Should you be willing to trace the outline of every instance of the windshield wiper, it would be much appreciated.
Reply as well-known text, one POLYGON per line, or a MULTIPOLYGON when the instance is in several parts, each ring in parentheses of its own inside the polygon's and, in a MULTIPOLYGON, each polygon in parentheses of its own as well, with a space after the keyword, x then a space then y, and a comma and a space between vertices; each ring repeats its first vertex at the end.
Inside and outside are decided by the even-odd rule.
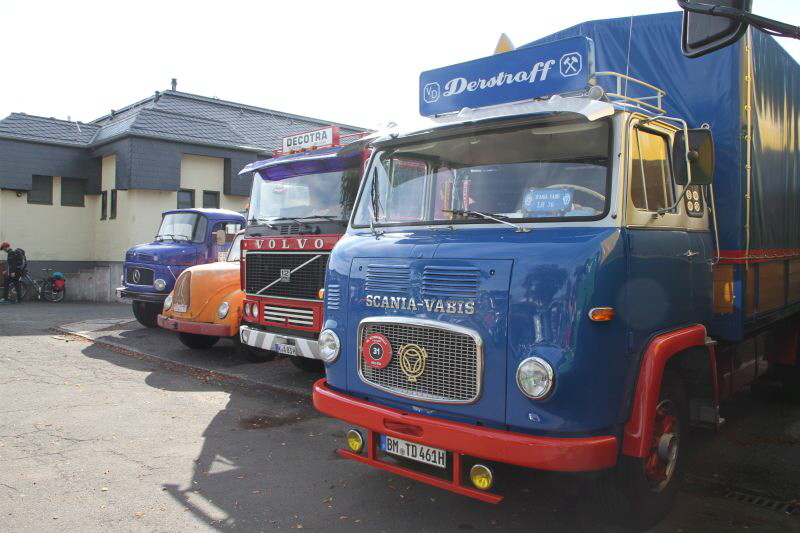
POLYGON ((370 230, 377 240, 384 232, 375 228, 375 223, 380 206, 377 184, 377 167, 375 167, 373 173, 370 194, 371 194, 369 211, 370 219, 370 230))
POLYGON ((515 229, 515 232, 522 233, 531 231, 530 229, 503 219, 499 217, 508 218, 503 215, 491 213, 486 213, 468 210, 452 210, 453 215, 462 216, 469 216, 482 218, 492 220, 509 226, 515 229))
POLYGON ((164 240, 165 238, 169 238, 173 240, 174 241, 184 240, 188 241, 189 239, 186 237, 182 236, 178 236, 171 234, 160 234, 156 236, 157 241, 158 240, 164 240))
POLYGON ((296 218, 295 220, 303 220, 318 219, 322 219, 334 222, 337 222, 346 225, 346 221, 341 218, 337 216, 331 215, 310 215, 296 218))

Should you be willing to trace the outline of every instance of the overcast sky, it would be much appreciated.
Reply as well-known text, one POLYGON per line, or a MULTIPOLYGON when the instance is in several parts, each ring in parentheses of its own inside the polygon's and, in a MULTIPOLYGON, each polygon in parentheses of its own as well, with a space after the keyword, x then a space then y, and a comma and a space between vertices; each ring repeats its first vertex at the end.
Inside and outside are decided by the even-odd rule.
MULTIPOLYGON (((490 55, 502 31, 518 46, 582 21, 678 10, 675 0, 573 0, 539 1, 406 0, 395 2, 376 0, 303 1, 237 0, 209 2, 166 0, 76 0, 71 2, 44 0, 0 0, 0 74, 0 119, 14 112, 87 122, 170 87, 170 79, 177 78, 180 91, 370 128, 389 121, 405 122, 417 115, 417 84, 420 71, 490 55)), ((753 12, 800 26, 800 0, 754 0, 753 12)), ((800 41, 779 40, 800 62, 800 41)))

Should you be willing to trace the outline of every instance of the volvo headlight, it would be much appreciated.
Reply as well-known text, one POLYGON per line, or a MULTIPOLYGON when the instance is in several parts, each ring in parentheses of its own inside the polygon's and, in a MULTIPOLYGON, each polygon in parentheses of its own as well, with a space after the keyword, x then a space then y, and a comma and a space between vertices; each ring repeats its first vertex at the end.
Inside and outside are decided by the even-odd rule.
POLYGON ((159 278, 154 281, 153 286, 157 291, 162 291, 166 289, 167 284, 165 280, 159 278))
POLYGON ((165 312, 166 311, 169 310, 173 302, 173 297, 172 293, 170 293, 165 300, 163 308, 165 312))
POLYGON ((516 373, 516 381, 518 386, 523 393, 530 398, 535 399, 543 399, 550 393, 554 382, 554 373, 550 364, 544 360, 538 357, 530 357, 521 362, 516 373))
POLYGON ((335 361, 340 352, 340 341, 337 335, 332 330, 326 329, 320 333, 318 342, 320 357, 327 363, 331 363, 335 361))
POLYGON ((259 306, 257 303, 253 303, 251 309, 251 316, 256 320, 258 320, 259 316, 259 306))
POLYGON ((218 308, 217 315, 219 319, 224 319, 227 315, 229 311, 229 304, 226 300, 220 304, 218 308))

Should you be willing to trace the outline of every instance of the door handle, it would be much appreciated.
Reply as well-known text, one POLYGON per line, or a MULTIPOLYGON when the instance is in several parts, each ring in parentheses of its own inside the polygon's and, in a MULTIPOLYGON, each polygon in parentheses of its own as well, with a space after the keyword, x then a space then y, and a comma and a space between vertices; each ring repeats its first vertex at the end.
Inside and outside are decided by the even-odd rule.
POLYGON ((688 250, 681 255, 683 255, 689 258, 699 255, 699 253, 698 251, 688 250))

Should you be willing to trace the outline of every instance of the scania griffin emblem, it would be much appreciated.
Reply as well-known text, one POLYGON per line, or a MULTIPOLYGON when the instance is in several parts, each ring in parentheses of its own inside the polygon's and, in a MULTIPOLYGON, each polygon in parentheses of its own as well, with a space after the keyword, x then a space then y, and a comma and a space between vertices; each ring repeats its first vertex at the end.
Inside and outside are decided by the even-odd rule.
POLYGON ((410 382, 416 382, 419 377, 424 373, 426 360, 428 356, 427 351, 422 347, 416 344, 406 344, 399 349, 398 354, 400 365, 402 371, 410 382))

